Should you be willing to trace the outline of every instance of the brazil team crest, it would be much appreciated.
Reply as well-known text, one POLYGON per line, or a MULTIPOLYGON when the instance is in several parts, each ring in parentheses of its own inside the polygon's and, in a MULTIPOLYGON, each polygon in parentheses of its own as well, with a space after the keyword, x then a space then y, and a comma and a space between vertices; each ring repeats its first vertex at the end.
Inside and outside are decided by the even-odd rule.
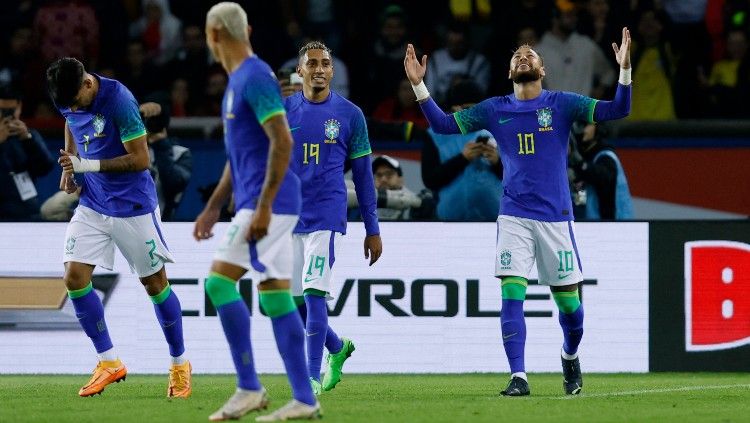
POLYGON ((92 123, 94 128, 94 137, 101 137, 105 135, 101 132, 103 132, 105 125, 106 121, 104 117, 100 114, 96 114, 93 119, 92 123))
POLYGON ((545 128, 550 127, 552 123, 552 110, 548 107, 536 110, 538 122, 539 126, 545 128))
POLYGON ((512 256, 510 251, 508 250, 503 250, 500 255, 500 263, 503 267, 504 268, 509 268, 511 261, 512 256))
POLYGON ((328 119, 324 124, 324 128, 326 139, 332 141, 336 139, 339 135, 340 129, 340 123, 335 119, 328 119))

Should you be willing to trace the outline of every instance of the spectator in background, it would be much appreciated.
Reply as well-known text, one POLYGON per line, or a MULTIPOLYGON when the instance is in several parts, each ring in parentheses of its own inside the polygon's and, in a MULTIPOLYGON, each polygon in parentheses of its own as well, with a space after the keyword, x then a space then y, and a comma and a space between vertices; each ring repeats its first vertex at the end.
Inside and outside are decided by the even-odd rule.
POLYGON ((428 124, 416 101, 416 97, 408 79, 404 78, 399 85, 395 95, 389 97, 381 101, 377 106, 371 117, 384 122, 400 122, 407 121, 411 122, 419 128, 426 129, 428 124))
POLYGON ((34 22, 34 33, 39 37, 39 50, 45 65, 61 57, 75 57, 82 61, 86 67, 96 68, 98 62, 99 48, 99 23, 93 9, 86 0, 55 0, 42 5, 37 12, 34 22))
POLYGON ((733 29, 726 36, 726 58, 715 63, 707 80, 703 77, 701 82, 708 88, 710 93, 712 117, 733 118, 743 117, 747 115, 744 103, 745 99, 738 87, 740 80, 740 66, 747 61, 748 42, 746 33, 740 29, 733 29))
MULTIPOLYGON (((396 159, 386 155, 382 155, 375 158, 372 163, 372 169, 377 193, 378 217, 379 221, 429 220, 434 217, 434 201, 431 191, 424 189, 418 195, 408 189, 404 184, 402 167, 396 159)), ((347 206, 349 210, 349 220, 361 219, 359 212, 356 194, 353 182, 347 178, 347 206)))
POLYGON ((181 45, 181 21, 171 14, 168 0, 143 0, 143 16, 130 25, 130 36, 142 40, 146 49, 147 57, 153 60, 157 66, 163 66, 174 58, 181 45))
POLYGON ((407 33, 406 16, 402 8, 394 4, 385 8, 380 18, 380 31, 379 36, 374 45, 372 55, 369 59, 369 72, 368 79, 370 88, 369 92, 370 108, 376 104, 386 96, 394 91, 403 78, 403 53, 406 48, 406 37, 407 33))
POLYGON ((140 40, 132 40, 127 43, 125 54, 124 61, 115 72, 119 80, 128 87, 136 99, 142 99, 163 87, 163 78, 160 69, 154 65, 152 61, 148 58, 144 42, 140 40))
POLYGON ((571 130, 571 144, 568 157, 569 167, 572 171, 571 177, 577 189, 570 191, 574 197, 575 210, 584 210, 584 216, 575 215, 575 219, 598 220, 620 220, 633 218, 632 200, 623 167, 612 147, 604 142, 607 135, 606 127, 600 124, 581 122, 575 122, 571 130))
POLYGON ((32 31, 30 27, 21 26, 13 30, 5 53, 0 56, 0 84, 10 84, 15 83, 24 94, 24 102, 26 110, 33 112, 39 102, 47 100, 39 82, 39 75, 43 74, 45 68, 39 59, 39 55, 32 31))
POLYGON ((167 130, 170 118, 169 113, 157 103, 142 103, 140 110, 148 134, 147 139, 151 161, 150 171, 155 183, 162 217, 164 221, 172 220, 190 179, 192 171, 192 156, 189 149, 178 144, 176 140, 169 137, 167 130))
POLYGON ((543 65, 548 72, 543 81, 547 89, 559 91, 568 91, 596 98, 606 97, 606 91, 612 87, 615 81, 615 72, 602 51, 592 39, 576 32, 578 21, 576 7, 567 0, 558 1, 559 7, 554 9, 551 29, 545 33, 535 49, 544 60, 543 65))
MULTIPOLYGON (((592 39, 598 46, 602 52, 608 52, 611 48, 611 43, 620 37, 621 28, 625 26, 622 19, 616 19, 611 10, 609 0, 587 0, 582 11, 580 29, 580 33, 592 39)), ((609 60, 611 66, 616 67, 616 60, 610 55, 605 55, 609 60)))
POLYGON ((183 45, 177 52, 175 57, 167 66, 167 74, 172 78, 181 78, 187 81, 188 88, 191 90, 190 96, 194 98, 201 98, 201 93, 196 91, 205 84, 212 61, 206 43, 204 31, 199 25, 186 25, 183 31, 183 45))
POLYGON ((638 82, 632 93, 632 105, 629 120, 675 120, 675 113, 672 87, 674 63, 670 48, 663 35, 666 17, 662 12, 650 8, 641 12, 639 16, 632 51, 633 80, 638 82))
POLYGON ((178 78, 173 81, 170 90, 170 103, 173 117, 184 117, 192 115, 193 110, 188 81, 182 78, 178 78))
POLYGON ((207 81, 203 99, 200 103, 201 107, 201 114, 211 116, 220 116, 221 114, 222 102, 228 81, 226 73, 222 70, 216 68, 208 74, 209 76, 207 81))
POLYGON ((446 36, 446 47, 436 51, 428 63, 429 68, 428 77, 425 82, 428 88, 438 103, 444 103, 448 90, 457 79, 473 79, 484 93, 489 88, 490 78, 490 64, 484 56, 469 48, 468 37, 468 25, 458 22, 454 22, 449 26, 446 36))
POLYGON ((28 128, 20 118, 22 106, 22 101, 20 93, 12 83, 0 85, 0 220, 20 221, 39 220, 39 202, 34 180, 49 173, 55 165, 55 161, 38 132, 28 128))
MULTIPOLYGON (((465 134, 444 135, 428 130, 428 139, 423 143, 422 154, 422 178, 425 186, 437 194, 437 219, 447 221, 495 221, 499 213, 500 200, 503 192, 502 178, 502 165, 499 159, 496 141, 488 131, 484 130, 465 134)), ((484 96, 480 88, 469 80, 456 85, 449 91, 447 101, 453 112, 468 108, 479 102, 484 96)))

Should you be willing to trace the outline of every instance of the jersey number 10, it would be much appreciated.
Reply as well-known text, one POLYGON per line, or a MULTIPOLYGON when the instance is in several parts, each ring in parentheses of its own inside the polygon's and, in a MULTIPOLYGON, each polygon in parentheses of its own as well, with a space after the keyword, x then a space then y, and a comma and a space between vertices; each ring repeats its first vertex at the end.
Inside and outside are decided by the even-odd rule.
POLYGON ((315 160, 315 164, 319 164, 319 144, 307 143, 303 143, 303 152, 304 150, 303 164, 309 164, 311 159, 314 158, 315 160))
POLYGON ((534 133, 528 133, 524 134, 518 133, 517 135, 519 143, 519 149, 518 154, 521 155, 535 154, 534 133))

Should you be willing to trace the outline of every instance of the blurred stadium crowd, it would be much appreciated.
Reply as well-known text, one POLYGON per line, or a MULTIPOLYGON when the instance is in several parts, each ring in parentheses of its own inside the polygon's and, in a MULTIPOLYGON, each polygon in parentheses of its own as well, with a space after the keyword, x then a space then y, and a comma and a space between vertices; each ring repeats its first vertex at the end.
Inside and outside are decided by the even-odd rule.
MULTIPOLYGON (((333 49, 335 74, 331 88, 360 106, 367 116, 371 139, 423 140, 421 178, 426 190, 411 193, 404 183, 404 171, 398 161, 386 156, 374 164, 381 219, 495 220, 503 170, 495 149, 480 136, 452 158, 440 157, 403 68, 405 45, 412 42, 421 53, 429 55, 426 83, 434 98, 447 110, 465 108, 487 97, 513 92, 507 69, 514 47, 529 43, 540 53, 549 72, 543 83, 547 89, 571 91, 597 98, 610 99, 617 82, 617 69, 611 44, 619 41, 622 26, 628 26, 633 36, 633 91, 631 121, 691 119, 745 119, 750 113, 741 100, 750 97, 750 59, 748 55, 750 0, 421 0, 415 1, 283 0, 273 1, 237 0, 247 11, 252 28, 251 41, 256 52, 276 70, 285 96, 301 88, 291 83, 299 47, 310 40, 322 40, 333 49), (483 181, 472 185, 475 210, 447 208, 447 188, 463 178, 483 181)), ((49 205, 55 212, 45 217, 43 201, 27 183, 51 172, 55 162, 37 129, 59 134, 64 122, 48 98, 43 71, 57 57, 72 56, 82 60, 88 71, 121 80, 141 103, 158 102, 164 113, 150 122, 156 135, 150 138, 155 179, 161 171, 165 199, 175 210, 190 179, 192 160, 178 142, 168 137, 169 118, 218 117, 227 80, 224 70, 212 59, 205 42, 204 19, 214 0, 16 0, 0 2, 0 150, 1 220, 66 220, 76 199, 49 205), (164 179, 182 165, 179 182, 164 179)), ((593 149, 607 134, 590 128, 592 142, 584 139, 585 130, 571 136, 572 150, 583 145, 589 155, 571 151, 570 175, 574 204, 585 208, 584 183, 594 186, 602 182, 588 179, 595 173, 582 171, 606 145, 593 149)), ((615 160, 605 166, 611 192, 619 167, 615 160)), ((614 219, 613 208, 600 217, 614 219)))

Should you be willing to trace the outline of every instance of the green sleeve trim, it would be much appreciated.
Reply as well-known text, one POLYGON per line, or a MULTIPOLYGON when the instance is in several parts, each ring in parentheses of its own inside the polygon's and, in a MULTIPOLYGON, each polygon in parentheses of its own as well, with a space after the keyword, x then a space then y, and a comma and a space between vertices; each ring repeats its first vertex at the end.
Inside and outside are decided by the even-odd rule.
POLYGON ((130 141, 134 140, 147 134, 146 130, 145 129, 135 134, 122 139, 122 143, 126 143, 130 141))
POLYGON ((90 283, 85 287, 81 289, 75 290, 68 290, 68 294, 69 298, 74 299, 82 297, 86 295, 93 290, 92 282, 88 282, 90 283))
POLYGON ((169 296, 171 292, 171 288, 169 284, 167 284, 165 288, 158 294, 154 296, 150 296, 151 301, 155 304, 157 305, 163 303, 169 296))
POLYGON ((462 135, 466 135, 467 133, 467 132, 462 123, 460 119, 457 114, 458 113, 453 113, 454 120, 455 120, 460 130, 462 135))
POLYGON ((268 120, 275 116, 280 115, 285 115, 285 109, 281 108, 282 109, 277 109, 270 112, 258 119, 261 125, 265 124, 268 120))
POLYGON ((327 296, 327 292, 316 289, 310 288, 304 290, 304 294, 305 296, 309 295, 312 296, 325 297, 327 296))
POLYGON ((350 155, 349 158, 350 159, 355 159, 371 154, 372 152, 371 148, 368 148, 367 150, 354 154, 350 155))
POLYGON ((588 123, 595 123, 594 116, 595 107, 599 100, 593 99, 594 100, 591 102, 589 111, 588 116, 588 123))

